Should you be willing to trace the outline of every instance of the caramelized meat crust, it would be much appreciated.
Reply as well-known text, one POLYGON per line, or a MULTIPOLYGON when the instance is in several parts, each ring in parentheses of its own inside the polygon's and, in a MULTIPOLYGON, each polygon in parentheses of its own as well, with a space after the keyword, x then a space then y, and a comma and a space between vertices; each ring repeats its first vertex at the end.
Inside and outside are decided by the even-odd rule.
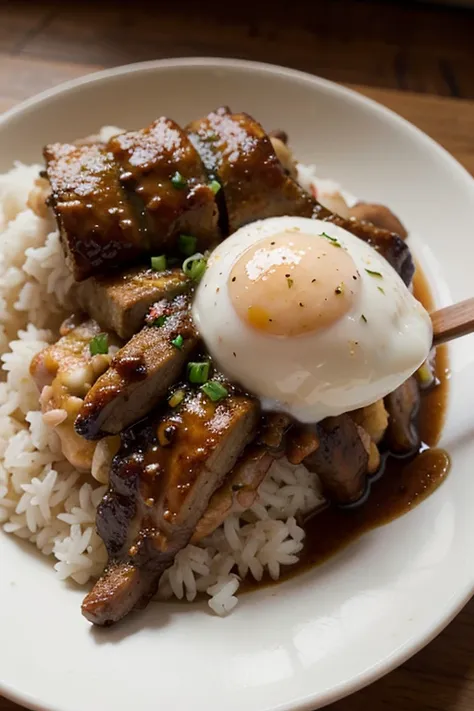
POLYGON ((222 187, 224 208, 226 213, 226 233, 231 234, 244 225, 259 219, 284 215, 312 216, 312 200, 286 172, 277 157, 269 137, 258 122, 245 113, 231 113, 227 107, 222 107, 211 113, 206 117, 188 124, 187 130, 202 159, 210 178, 218 180, 222 187))

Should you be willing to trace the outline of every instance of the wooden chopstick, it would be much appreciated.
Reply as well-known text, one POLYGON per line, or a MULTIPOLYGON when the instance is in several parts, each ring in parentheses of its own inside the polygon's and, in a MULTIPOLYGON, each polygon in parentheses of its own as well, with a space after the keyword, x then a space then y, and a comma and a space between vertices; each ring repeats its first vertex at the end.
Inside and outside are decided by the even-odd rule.
POLYGON ((474 297, 431 313, 431 318, 433 326, 433 345, 436 346, 441 344, 471 333, 474 331, 474 297))

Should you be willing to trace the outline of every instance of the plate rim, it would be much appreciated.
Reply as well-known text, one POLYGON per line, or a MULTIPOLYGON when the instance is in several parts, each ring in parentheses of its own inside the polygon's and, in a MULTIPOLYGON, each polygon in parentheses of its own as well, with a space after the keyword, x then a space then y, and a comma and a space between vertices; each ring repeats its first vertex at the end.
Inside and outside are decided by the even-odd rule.
MULTIPOLYGON (((159 59, 127 64, 88 73, 38 93, 7 110, 0 117, 0 129, 28 111, 61 95, 74 91, 82 86, 137 72, 143 73, 182 67, 186 69, 195 66, 206 67, 210 69, 238 69, 272 75, 276 74, 311 86, 319 86, 336 95, 347 97, 362 106, 368 107, 380 116, 384 117, 410 134, 432 151, 436 152, 458 177, 468 184, 474 196, 474 178, 464 166, 446 149, 422 130, 391 109, 349 87, 307 72, 276 64, 236 58, 223 58, 210 56, 198 57, 190 56, 159 59)), ((335 702, 370 685, 403 664, 427 645, 447 627, 474 595, 474 567, 472 579, 451 601, 451 605, 426 634, 408 642, 403 650, 396 650, 389 656, 375 664, 358 678, 341 682, 322 695, 316 691, 294 700, 274 707, 273 711, 312 711, 317 704, 317 709, 335 702)), ((6 698, 25 707, 38 711, 65 711, 57 705, 43 703, 0 679, 0 693, 6 698)))

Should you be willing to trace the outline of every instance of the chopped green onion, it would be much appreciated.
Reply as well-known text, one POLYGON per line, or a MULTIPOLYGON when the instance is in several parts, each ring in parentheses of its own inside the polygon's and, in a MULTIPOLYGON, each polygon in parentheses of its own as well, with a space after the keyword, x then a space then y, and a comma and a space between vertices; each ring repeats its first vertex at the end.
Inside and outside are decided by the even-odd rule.
POLYGON ((208 185, 209 189, 210 188, 214 195, 216 195, 219 191, 221 188, 221 184, 216 180, 212 180, 208 185))
POLYGON ((383 294, 385 294, 385 292, 383 288, 379 286, 377 287, 379 291, 383 294))
POLYGON ((175 338, 171 340, 171 344, 177 348, 177 349, 182 350, 184 339, 182 335, 178 334, 175 338))
POLYGON ((216 381, 208 381, 202 385, 200 389, 208 396, 211 401, 217 402, 223 399, 228 396, 228 391, 220 382, 216 381))
POLYGON ((170 407, 174 408, 181 404, 185 397, 185 391, 181 389, 176 391, 175 391, 170 398, 169 397, 168 403, 170 407))
POLYGON ((361 320, 365 323, 367 323, 367 319, 365 315, 363 313, 361 316, 361 320))
POLYGON ((158 327, 162 327, 168 318, 168 316, 166 315, 161 315, 153 321, 151 325, 154 326, 158 327))
POLYGON ((197 238, 189 235, 182 234, 179 236, 178 245, 181 253, 188 257, 192 256, 196 251, 197 242, 197 238))
POLYGON ((183 263, 182 267, 185 275, 195 281, 199 281, 202 277, 206 269, 207 262, 201 253, 196 253, 186 259, 183 263))
POLYGON ((324 232, 320 235, 330 241, 333 245, 340 248, 341 246, 339 240, 331 236, 324 232))
POLYGON ((209 376, 210 364, 208 360, 203 362, 192 362, 188 363, 187 372, 188 379, 190 383, 197 384, 205 384, 209 376))
POLYGON ((159 256, 155 256, 151 258, 151 265, 152 269, 159 272, 164 271, 165 271, 167 267, 167 262, 166 257, 165 255, 161 255, 159 256))
POLYGON ((425 361, 419 368, 416 372, 416 376, 419 383, 422 388, 427 388, 433 384, 435 379, 432 371, 427 361, 425 361))
POLYGON ((90 342, 89 345, 90 354, 93 356, 100 354, 108 354, 108 333, 100 333, 93 337, 90 342))
POLYGON ((379 278, 383 278, 383 276, 381 272, 371 270, 366 268, 365 271, 371 276, 379 278))
POLYGON ((172 177, 171 180, 172 185, 177 189, 184 189, 187 185, 187 181, 182 175, 179 171, 176 171, 172 177))

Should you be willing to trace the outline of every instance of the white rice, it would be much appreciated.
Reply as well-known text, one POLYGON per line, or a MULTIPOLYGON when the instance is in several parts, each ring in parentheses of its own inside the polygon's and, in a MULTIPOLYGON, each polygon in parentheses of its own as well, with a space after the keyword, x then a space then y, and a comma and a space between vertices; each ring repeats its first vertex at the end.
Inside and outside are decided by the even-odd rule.
MULTIPOLYGON (((71 294, 72 278, 65 265, 59 238, 51 217, 38 218, 26 204, 40 167, 17 164, 10 172, 0 176, 0 348, 4 377, 0 383, 0 521, 4 531, 30 541, 45 555, 51 557, 60 580, 72 579, 80 586, 99 576, 106 562, 105 548, 95 529, 96 508, 107 488, 88 475, 80 474, 63 458, 56 433, 43 420, 40 410, 39 395, 29 373, 30 361, 36 353, 58 338, 58 327, 64 317, 70 314, 74 306, 71 294)), ((189 545, 178 554, 172 567, 162 576, 158 596, 163 599, 172 597, 193 601, 198 593, 208 593, 210 608, 220 616, 229 613, 237 603, 237 593, 241 580, 247 577, 260 581, 265 573, 275 580, 280 577, 281 567, 295 564, 303 545, 304 531, 297 521, 297 516, 316 508, 324 501, 316 479, 303 466, 295 467, 279 459, 272 466, 260 488, 258 498, 250 510, 240 515, 230 515, 219 529, 199 545, 189 545)), ((311 180, 312 173, 306 169, 305 181, 311 180)))

